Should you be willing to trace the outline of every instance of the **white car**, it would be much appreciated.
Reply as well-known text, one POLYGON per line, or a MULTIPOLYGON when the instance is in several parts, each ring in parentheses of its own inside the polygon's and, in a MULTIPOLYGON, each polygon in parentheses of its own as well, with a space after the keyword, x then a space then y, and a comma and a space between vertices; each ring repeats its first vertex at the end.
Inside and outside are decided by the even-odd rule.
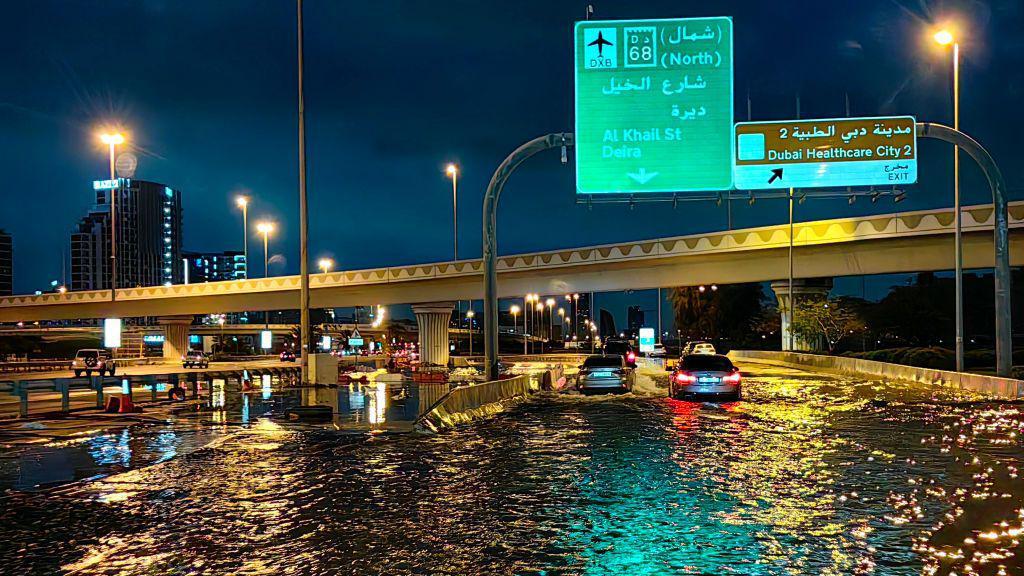
POLYGON ((688 354, 709 355, 715 355, 716 351, 715 347, 711 343, 703 342, 696 342, 690 350, 688 354))
POLYGON ((102 377, 105 373, 111 376, 115 374, 116 366, 116 362, 112 357, 110 351, 103 349, 82 349, 77 352, 76 357, 72 360, 71 367, 76 377, 80 377, 84 374, 89 378, 95 370, 102 377))

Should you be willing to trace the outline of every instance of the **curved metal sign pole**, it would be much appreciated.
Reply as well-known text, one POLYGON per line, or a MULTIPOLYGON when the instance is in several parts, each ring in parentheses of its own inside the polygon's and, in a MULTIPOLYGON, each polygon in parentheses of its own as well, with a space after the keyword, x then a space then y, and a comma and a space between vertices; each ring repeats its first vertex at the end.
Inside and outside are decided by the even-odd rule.
POLYGON ((965 133, 941 124, 918 122, 916 126, 917 137, 938 139, 960 147, 974 159, 985 175, 992 190, 994 214, 994 274, 995 296, 996 360, 997 375, 1007 377, 1011 376, 1012 356, 1011 302, 1010 284, 1011 283, 1008 231, 1008 212, 1005 182, 998 167, 989 153, 980 144, 965 133))
POLYGON ((497 279, 496 216, 501 192, 505 183, 513 172, 522 162, 539 152, 552 148, 574 145, 574 133, 554 133, 536 138, 522 145, 510 154, 499 166, 493 175, 486 191, 483 203, 483 253, 484 275, 484 346, 486 375, 490 381, 498 378, 498 312, 497 279))

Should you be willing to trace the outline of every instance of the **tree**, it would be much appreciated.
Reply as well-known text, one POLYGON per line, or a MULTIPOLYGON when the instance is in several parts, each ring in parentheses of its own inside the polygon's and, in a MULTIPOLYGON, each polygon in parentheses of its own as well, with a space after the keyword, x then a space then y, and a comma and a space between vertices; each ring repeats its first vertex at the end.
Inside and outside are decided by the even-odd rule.
POLYGON ((863 333, 866 329, 866 325, 859 310, 849 299, 843 298, 828 299, 803 297, 796 299, 795 312, 790 323, 794 338, 812 345, 823 340, 830 352, 834 352, 839 343, 851 336, 863 333))
POLYGON ((727 340, 735 344, 753 340, 752 328, 762 311, 763 292, 760 283, 716 286, 705 286, 702 291, 700 286, 674 287, 669 294, 674 313, 675 325, 684 338, 694 338, 718 340, 727 340))

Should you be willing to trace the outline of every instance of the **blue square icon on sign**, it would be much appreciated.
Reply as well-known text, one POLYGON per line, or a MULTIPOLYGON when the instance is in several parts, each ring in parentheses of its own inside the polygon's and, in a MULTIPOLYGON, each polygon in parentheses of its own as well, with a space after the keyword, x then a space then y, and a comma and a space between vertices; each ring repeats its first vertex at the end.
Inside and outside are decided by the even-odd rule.
POLYGON ((765 138, 764 134, 756 133, 750 133, 748 134, 740 134, 738 137, 738 148, 737 152, 738 160, 745 161, 753 161, 765 159, 765 138))

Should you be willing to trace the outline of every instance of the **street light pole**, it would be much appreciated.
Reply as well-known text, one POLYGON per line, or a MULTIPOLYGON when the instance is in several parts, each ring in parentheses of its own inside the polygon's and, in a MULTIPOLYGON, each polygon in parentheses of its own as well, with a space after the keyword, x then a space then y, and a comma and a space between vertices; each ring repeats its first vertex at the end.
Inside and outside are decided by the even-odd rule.
MULTIPOLYGON (((268 241, 269 233, 273 231, 274 225, 269 222, 259 222, 257 225, 257 231, 263 236, 264 254, 264 278, 269 278, 269 258, 268 241)), ((268 329, 269 327, 269 312, 265 310, 265 323, 268 329)))
MULTIPOLYGON (((111 248, 111 300, 116 300, 117 278, 117 223, 116 198, 121 190, 120 181, 117 185, 110 188, 110 226, 111 248)), ((109 146, 109 173, 111 182, 116 181, 115 160, 116 146, 123 143, 125 139, 123 135, 119 133, 110 134, 106 133, 100 135, 100 140, 109 146)))
POLYGON ((241 208, 243 219, 243 251, 245 262, 245 279, 248 279, 248 274, 250 263, 248 256, 248 239, 247 216, 247 212, 248 198, 245 196, 239 196, 236 200, 236 204, 241 208))
MULTIPOLYGON (((956 334, 955 345, 956 367, 958 372, 962 372, 964 368, 964 324, 963 301, 963 263, 960 177, 959 146, 954 146, 954 211, 955 233, 955 261, 956 334)), ((954 130, 959 131, 959 43, 954 41, 953 49, 954 126, 954 130)))
POLYGON ((304 122, 304 97, 303 74, 304 63, 303 44, 303 10, 302 0, 297 0, 297 56, 298 120, 299 184, 300 216, 300 272, 301 276, 300 291, 300 334, 302 339, 300 351, 301 357, 301 383, 308 383, 308 353, 310 334, 308 239, 308 215, 306 181, 305 135, 304 122))

